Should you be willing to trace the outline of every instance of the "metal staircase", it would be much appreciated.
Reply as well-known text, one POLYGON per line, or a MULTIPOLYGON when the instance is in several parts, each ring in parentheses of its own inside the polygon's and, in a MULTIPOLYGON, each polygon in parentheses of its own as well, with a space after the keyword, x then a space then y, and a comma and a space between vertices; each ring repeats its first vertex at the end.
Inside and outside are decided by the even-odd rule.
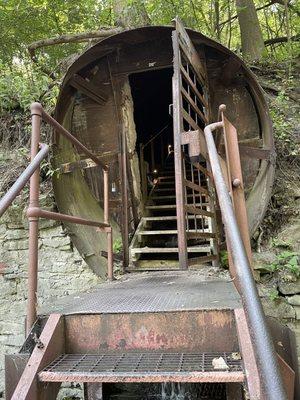
MULTIPOLYGON (((167 159, 164 168, 154 180, 154 184, 152 188, 150 187, 145 206, 145 215, 141 219, 131 243, 130 250, 130 270, 161 270, 180 269, 178 258, 178 234, 177 225, 175 184, 174 153, 172 152, 167 159)), ((215 218, 215 214, 210 211, 210 205, 207 187, 207 181, 204 174, 199 171, 190 171, 186 175, 187 179, 201 187, 204 193, 200 193, 193 188, 187 188, 186 201, 187 206, 195 207, 199 207, 199 213, 194 215, 187 216, 188 236, 187 250, 189 257, 190 264, 193 268, 200 267, 205 263, 210 263, 217 260, 217 255, 213 254, 214 250, 214 244, 213 239, 217 236, 212 230, 211 218, 215 218)))

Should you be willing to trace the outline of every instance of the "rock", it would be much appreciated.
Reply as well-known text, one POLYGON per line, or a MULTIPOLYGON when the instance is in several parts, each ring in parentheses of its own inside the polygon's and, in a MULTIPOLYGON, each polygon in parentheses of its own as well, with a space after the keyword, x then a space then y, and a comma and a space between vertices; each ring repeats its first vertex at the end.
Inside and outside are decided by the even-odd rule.
POLYGON ((288 297, 287 298, 288 303, 295 306, 299 306, 300 308, 300 293, 299 295, 295 295, 288 297))
MULTIPOLYGON (((294 307, 296 314, 296 319, 299 320, 300 320, 300 306, 296 306, 294 307)), ((299 342, 300 340, 300 334, 299 336, 299 342)))
POLYGON ((295 319, 296 317, 296 312, 292 305, 288 304, 286 300, 281 298, 274 300, 272 300, 268 298, 262 298, 262 302, 264 310, 266 315, 269 316, 276 318, 280 320, 285 319, 295 319))
POLYGON ((290 244, 290 247, 294 250, 292 251, 300 252, 300 219, 298 218, 288 223, 289 224, 278 234, 277 239, 280 241, 284 241, 290 244))
POLYGON ((272 283, 267 285, 263 284, 257 284, 257 286, 258 292, 260 297, 264 297, 271 298, 277 290, 277 286, 276 282, 272 282, 272 283))
POLYGON ((54 237, 46 238, 42 239, 42 241, 43 245, 52 248, 63 248, 65 251, 67 245, 69 250, 70 246, 70 238, 66 236, 62 236, 60 237, 54 237))
POLYGON ((275 254, 271 251, 265 251, 267 252, 257 253, 253 253, 253 263, 252 263, 254 270, 258 270, 261 272, 270 272, 270 269, 268 269, 268 266, 276 261, 276 254, 275 254))
MULTIPOLYGON (((285 295, 291 295, 300 293, 300 278, 294 281, 289 281, 285 280, 281 277, 278 283, 278 287, 280 292, 285 295)), ((291 275, 291 279, 296 279, 293 275, 293 278, 291 275)))
POLYGON ((26 238, 28 241, 28 237, 29 233, 28 230, 24 229, 7 229, 6 234, 5 236, 6 240, 18 240, 26 238))
POLYGON ((28 249, 29 244, 27 239, 24 240, 13 240, 5 241, 3 244, 3 248, 9 250, 7 251, 22 250, 28 249))

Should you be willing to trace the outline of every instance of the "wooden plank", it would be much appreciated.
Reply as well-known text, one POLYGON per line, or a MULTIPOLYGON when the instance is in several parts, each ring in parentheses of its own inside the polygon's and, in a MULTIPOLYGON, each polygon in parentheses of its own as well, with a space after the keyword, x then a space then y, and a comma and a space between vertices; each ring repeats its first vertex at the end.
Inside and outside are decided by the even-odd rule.
POLYGON ((208 211, 203 209, 188 205, 186 205, 185 208, 186 212, 191 214, 202 215, 213 218, 214 217, 214 213, 208 211))
POLYGON ((200 193, 202 193, 208 196, 209 196, 209 194, 208 190, 190 181, 186 179, 185 178, 183 184, 191 189, 192 189, 200 193))
POLYGON ((64 352, 65 348, 64 329, 64 322, 63 317, 59 314, 51 314, 48 319, 42 332, 39 339, 43 347, 36 345, 32 353, 16 388, 11 400, 26 400, 51 399, 56 398, 56 395, 59 389, 59 385, 53 385, 50 387, 41 387, 38 382, 38 372, 64 352))

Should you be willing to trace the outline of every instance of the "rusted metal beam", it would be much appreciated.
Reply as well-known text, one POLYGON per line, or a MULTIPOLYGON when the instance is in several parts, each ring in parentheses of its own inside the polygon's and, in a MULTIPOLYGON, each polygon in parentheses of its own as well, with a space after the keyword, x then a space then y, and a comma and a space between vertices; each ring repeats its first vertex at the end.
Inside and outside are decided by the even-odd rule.
POLYGON ((224 129, 224 133, 226 153, 227 164, 229 167, 229 171, 230 177, 229 177, 232 196, 232 200, 238 225, 247 254, 250 266, 252 262, 252 254, 250 238, 248 221, 245 197, 242 171, 239 151, 237 131, 224 114, 226 108, 223 104, 221 112, 224 129))
POLYGON ((5 399, 10 400, 22 375, 25 368, 28 362, 30 354, 6 354, 5 357, 5 399))
POLYGON ((287 395, 288 400, 294 400, 295 375, 295 371, 289 366, 281 356, 277 354, 278 359, 283 381, 286 389, 287 395))
POLYGON ((85 95, 101 105, 102 105, 107 102, 107 95, 102 92, 99 88, 94 86, 90 81, 88 81, 79 75, 78 74, 74 74, 74 76, 70 79, 69 84, 85 95))
POLYGON ((203 194, 204 195, 208 196, 209 194, 208 190, 199 185, 192 182, 186 179, 184 179, 184 186, 186 186, 193 190, 203 194))
POLYGON ((263 400, 261 390, 261 381, 258 369, 254 350, 248 327, 244 310, 241 308, 234 311, 236 323, 238 337, 239 341, 241 354, 243 358, 247 386, 250 397, 251 400, 263 400))
POLYGON ((40 385, 37 378, 38 372, 65 351, 64 324, 64 320, 62 316, 58 314, 51 314, 39 338, 42 345, 35 347, 13 394, 10 400, 38 400, 42 399, 49 400, 55 398, 59 389, 59 385, 44 386, 40 385))
POLYGON ((69 222, 77 224, 97 227, 97 228, 102 230, 105 231, 111 227, 108 223, 104 223, 96 221, 86 219, 78 217, 49 211, 40 209, 39 207, 29 207, 27 211, 27 214, 28 218, 43 218, 53 220, 69 222))
POLYGON ((74 136, 67 130, 61 125, 52 117, 47 113, 43 110, 42 106, 38 103, 34 103, 34 107, 39 110, 43 120, 48 123, 54 128, 56 132, 67 138, 76 148, 80 150, 93 160, 96 164, 100 166, 103 170, 107 170, 108 168, 107 166, 85 146, 74 136))

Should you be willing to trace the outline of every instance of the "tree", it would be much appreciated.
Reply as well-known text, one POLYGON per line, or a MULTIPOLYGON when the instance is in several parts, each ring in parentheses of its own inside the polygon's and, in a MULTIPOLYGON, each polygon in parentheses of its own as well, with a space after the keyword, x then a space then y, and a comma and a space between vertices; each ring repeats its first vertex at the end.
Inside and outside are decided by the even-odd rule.
POLYGON ((236 5, 239 24, 241 37, 241 42, 243 57, 250 61, 260 60, 265 52, 265 46, 261 29, 258 17, 253 0, 236 0, 236 5))

